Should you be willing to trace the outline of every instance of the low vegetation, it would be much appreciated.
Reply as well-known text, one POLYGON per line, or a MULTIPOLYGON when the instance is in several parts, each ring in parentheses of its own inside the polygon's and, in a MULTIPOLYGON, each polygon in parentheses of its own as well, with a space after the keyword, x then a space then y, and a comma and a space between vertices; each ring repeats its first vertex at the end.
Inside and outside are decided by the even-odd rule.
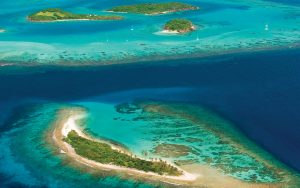
POLYGON ((190 21, 186 19, 174 19, 169 21, 165 24, 164 29, 170 31, 175 31, 180 33, 184 33, 189 32, 195 30, 195 28, 191 21, 190 21))
POLYGON ((87 20, 119 20, 123 19, 123 17, 114 15, 105 15, 77 14, 72 13, 56 8, 50 8, 35 13, 28 16, 28 19, 31 21, 50 21, 69 20, 80 20, 78 19, 87 20))
POLYGON ((171 2, 167 3, 149 3, 132 5, 118 6, 111 9, 108 11, 117 12, 133 13, 140 14, 148 14, 150 15, 155 14, 159 14, 175 12, 191 10, 195 10, 199 8, 198 7, 183 3, 177 2, 171 2))
POLYGON ((77 154, 85 158, 104 164, 110 164, 140 170, 147 172, 153 172, 162 175, 164 174, 169 175, 173 175, 177 176, 183 173, 176 168, 172 166, 161 160, 157 161, 149 161, 134 157, 124 153, 122 153, 116 150, 112 149, 110 145, 90 140, 79 136, 75 131, 71 131, 65 139, 65 141, 71 145, 74 149, 77 154))

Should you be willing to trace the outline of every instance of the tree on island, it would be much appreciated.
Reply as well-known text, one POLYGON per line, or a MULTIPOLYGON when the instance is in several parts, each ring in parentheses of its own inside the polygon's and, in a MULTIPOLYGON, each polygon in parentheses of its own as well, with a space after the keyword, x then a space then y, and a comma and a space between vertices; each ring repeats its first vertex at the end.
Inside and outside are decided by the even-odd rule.
POLYGON ((151 15, 158 14, 162 14, 176 12, 182 11, 195 10, 199 9, 199 7, 191 5, 185 3, 175 2, 169 2, 165 3, 147 3, 132 5, 128 5, 118 6, 114 7, 107 11, 118 12, 129 13, 142 14, 151 15))
POLYGON ((174 19, 167 22, 164 26, 164 30, 170 31, 174 31, 180 33, 184 33, 192 31, 196 30, 195 29, 195 27, 191 21, 186 19, 176 18, 178 19, 174 19))
POLYGON ((82 14, 77 14, 65 11, 61 9, 57 8, 47 8, 49 9, 42 10, 32 14, 28 16, 29 21, 44 22, 56 21, 65 20, 119 20, 123 19, 123 17, 115 15, 102 15, 82 14))

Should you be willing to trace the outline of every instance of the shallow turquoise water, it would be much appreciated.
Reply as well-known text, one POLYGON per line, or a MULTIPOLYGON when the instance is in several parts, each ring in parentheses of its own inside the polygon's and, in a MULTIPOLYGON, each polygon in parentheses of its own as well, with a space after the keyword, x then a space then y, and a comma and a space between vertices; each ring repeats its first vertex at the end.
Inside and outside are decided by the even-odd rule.
MULTIPOLYGON (((227 174, 239 179, 247 181, 268 182, 277 182, 278 180, 271 170, 265 167, 260 161, 242 152, 229 142, 227 138, 234 138, 235 142, 242 143, 248 147, 249 142, 226 121, 209 111, 198 107, 194 109, 186 105, 177 105, 177 107, 183 114, 187 114, 199 118, 200 122, 196 123, 182 117, 171 116, 147 113, 133 103, 112 104, 97 102, 84 102, 79 104, 87 108, 89 112, 85 129, 95 137, 107 139, 121 144, 139 157, 154 158, 160 158, 174 163, 193 164, 204 164, 217 167, 227 174), (168 153, 169 148, 158 153, 155 152, 155 148, 164 144, 185 146, 189 150, 187 153, 177 156, 173 156, 168 153), (223 136, 216 134, 213 130, 218 129, 225 131, 223 136), (120 111, 119 107, 125 111, 120 111), (143 155, 147 152, 147 156, 143 155)), ((178 151, 175 146, 174 150, 178 151)))
MULTIPOLYGON (((149 186, 132 180, 126 181, 117 177, 94 177, 76 170, 52 155, 41 139, 41 134, 54 116, 54 110, 65 104, 49 104, 20 108, 19 113, 10 110, 25 100, 32 99, 38 100, 45 99, 56 102, 80 104, 90 109, 90 118, 88 124, 98 135, 113 140, 118 140, 134 152, 141 153, 145 148, 151 150, 157 143, 154 139, 162 133, 168 134, 168 138, 162 136, 161 140, 176 144, 184 143, 196 150, 206 149, 203 153, 207 156, 215 156, 224 147, 213 148, 196 145, 196 141, 187 137, 203 136, 208 141, 202 142, 215 147, 217 139, 209 134, 191 132, 199 129, 181 120, 180 126, 184 126, 187 130, 172 124, 175 119, 165 118, 160 125, 155 117, 153 122, 139 120, 132 122, 132 118, 142 115, 138 112, 133 114, 122 114, 114 112, 114 105, 140 99, 189 103, 210 108, 214 117, 218 114, 222 114, 221 122, 228 120, 231 128, 231 122, 259 145, 264 147, 276 157, 298 171, 292 171, 293 175, 298 176, 299 162, 297 145, 299 124, 299 66, 299 51, 275 51, 263 55, 256 54, 231 58, 225 57, 203 61, 199 59, 186 59, 174 66, 175 60, 168 63, 157 63, 150 65, 122 65, 118 66, 64 69, 55 67, 5 68, 1 69, 0 100, 0 118, 1 122, 0 137, 1 148, 0 159, 0 187, 14 187, 28 185, 51 187, 89 187, 97 185, 101 186, 122 187, 149 186), (173 133, 175 128, 181 131, 182 137, 177 137, 173 133), (110 128, 106 122, 111 122, 113 128, 119 127, 122 131, 110 128), (137 144, 138 148, 132 148, 133 144, 137 144), (148 135, 142 133, 149 130, 148 135), (130 130, 132 134, 124 134, 130 130), (122 121, 119 117, 124 119, 129 121, 122 121), (131 135, 137 136, 130 139, 131 135), (142 141, 143 145, 138 144, 142 141)), ((234 156, 234 160, 230 159, 234 166, 253 166, 252 160, 243 156, 234 156)), ((244 179, 249 178, 249 172, 245 174, 239 172, 231 175, 244 179)), ((190 152, 189 157, 183 156, 179 158, 188 158, 195 159, 195 154, 190 152)), ((199 156, 197 160, 201 162, 210 163, 199 156)), ((240 142, 247 145, 246 138, 240 142)), ((264 176, 263 181, 270 181, 264 176)), ((175 159, 167 157, 168 161, 175 159)), ((226 133, 231 134, 227 129, 226 133)))
MULTIPOLYGON (((223 158, 227 158, 224 152, 228 153, 229 160, 227 165, 233 168, 250 168, 249 171, 238 170, 234 173, 226 173, 240 179, 248 181, 254 181, 252 176, 257 175, 256 181, 263 182, 277 182, 271 171, 265 174, 264 167, 252 158, 243 154, 235 154, 234 148, 229 145, 218 143, 222 140, 199 125, 194 125, 184 119, 158 115, 146 115, 139 109, 133 111, 133 113, 122 113, 116 112, 115 104, 96 102, 76 102, 75 106, 79 105, 88 109, 86 129, 96 137, 105 138, 112 141, 118 142, 140 157, 144 157, 143 152, 147 151, 148 155, 146 158, 160 158, 173 162, 179 162, 193 161, 191 163, 215 165, 224 164, 219 155, 223 152, 223 158), (163 143, 185 145, 192 149, 186 156, 176 157, 167 157, 152 153, 154 147, 163 143), (209 157, 213 162, 207 163, 209 157)), ((45 142, 45 132, 53 120, 57 111, 65 107, 70 107, 70 105, 40 102, 38 103, 28 104, 18 107, 4 123, 0 140, 1 158, 0 162, 1 182, 8 187, 18 186, 49 187, 88 187, 93 186, 126 187, 151 187, 159 185, 143 183, 132 179, 126 179, 104 174, 94 176, 87 173, 83 173, 64 160, 62 155, 54 154, 52 149, 45 142)), ((214 115, 205 117, 198 114, 198 117, 209 118, 213 126, 225 126, 229 134, 231 129, 227 124, 216 119, 214 115)), ((188 112, 188 108, 182 111, 188 112)), ((201 115, 207 115, 207 111, 201 115)), ((244 145, 248 143, 243 140, 244 145)))
MULTIPOLYGON (((107 139, 122 145, 136 155, 145 158, 160 158, 178 164, 204 164, 217 167, 225 173, 239 179, 247 181, 268 182, 277 182, 278 180, 276 175, 268 169, 258 160, 236 149, 227 139, 215 133, 212 129, 217 129, 226 130, 225 136, 233 138, 239 141, 245 145, 249 144, 227 121, 223 120, 213 113, 197 107, 196 110, 186 105, 180 104, 177 108, 184 114, 189 114, 199 118, 200 122, 196 123, 182 117, 164 115, 145 112, 133 103, 126 103, 118 104, 98 102, 80 102, 75 104, 83 107, 88 110, 88 114, 85 129, 95 137, 107 139), (182 146, 188 148, 187 152, 178 156, 173 156, 166 150, 156 153, 155 148, 164 144, 182 146), (147 152, 147 156, 143 155, 147 152)), ((93 184, 115 187, 152 186, 133 180, 129 180, 121 179, 116 176, 111 176, 103 175, 93 176, 79 171, 63 160, 63 155, 52 154, 53 150, 45 142, 45 132, 52 122, 58 109, 69 106, 62 104, 43 103, 45 104, 37 104, 27 105, 18 108, 6 122, 8 130, 4 131, 0 138, 0 146, 2 151, 0 165, 0 172, 4 174, 13 182, 22 182, 22 184, 29 186, 42 186, 50 183, 51 187, 78 187, 89 186, 93 184), (43 173, 39 173, 42 169, 43 173)), ((181 152, 175 146, 174 150, 181 152)))
POLYGON ((16 110, 10 119, 11 121, 6 122, 8 126, 6 131, 1 134, 0 141, 0 150, 1 148, 0 158, 1 186, 8 187, 90 187, 94 186, 125 187, 139 187, 144 188, 152 186, 134 180, 130 180, 121 179, 116 176, 105 176, 101 175, 95 176, 85 173, 83 173, 72 167, 62 160, 62 157, 58 155, 54 155, 52 151, 45 142, 44 138, 44 134, 48 127, 52 122, 56 112, 63 107, 67 107, 63 104, 47 104, 38 104, 28 105, 18 108, 19 114, 16 110))
POLYGON ((297 5, 276 3, 267 1, 246 1, 240 0, 236 1, 226 0, 221 1, 213 0, 184 0, 184 2, 199 6, 203 9, 199 10, 159 16, 150 16, 123 14, 127 19, 120 21, 94 22, 31 23, 26 20, 26 15, 41 9, 51 7, 59 7, 71 11, 80 13, 107 14, 102 11, 116 5, 137 3, 133 1, 92 1, 83 0, 72 2, 65 0, 49 0, 45 1, 23 0, 17 2, 6 0, 2 0, 1 5, 0 28, 5 28, 6 32, 0 34, 0 61, 14 63, 20 62, 27 63, 83 63, 110 62, 123 60, 147 58, 160 56, 197 54, 201 55, 236 50, 243 50, 256 48, 290 47, 299 42, 300 34, 299 17, 300 9, 297 5), (158 33, 166 21, 179 17, 190 18, 196 25, 205 27, 194 32, 184 35, 162 35, 158 33), (265 30, 265 25, 269 25, 269 30, 265 30))

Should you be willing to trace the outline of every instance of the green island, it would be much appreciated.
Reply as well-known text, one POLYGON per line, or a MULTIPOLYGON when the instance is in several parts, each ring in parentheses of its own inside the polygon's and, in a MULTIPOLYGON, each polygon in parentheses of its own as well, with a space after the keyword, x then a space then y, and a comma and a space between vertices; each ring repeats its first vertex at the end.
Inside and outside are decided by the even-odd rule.
POLYGON ((104 164, 110 164, 140 170, 147 172, 153 172, 162 175, 168 175, 177 176, 182 175, 182 171, 178 170, 176 167, 172 166, 161 160, 157 161, 149 161, 134 157, 124 153, 122 153, 116 150, 112 149, 110 145, 90 140, 82 137, 78 135, 76 131, 72 130, 68 134, 64 141, 70 144, 74 149, 77 154, 85 158, 104 164))
POLYGON ((76 14, 68 12, 58 8, 51 8, 43 10, 42 10, 32 14, 28 16, 29 21, 42 22, 60 21, 77 20, 120 20, 124 18, 122 16, 112 15, 102 15, 82 14, 76 14))
POLYGON ((192 31, 196 30, 195 29, 195 27, 192 23, 192 22, 186 19, 181 19, 177 18, 179 19, 174 19, 167 22, 164 26, 164 30, 171 32, 186 33, 192 31))
POLYGON ((177 2, 170 2, 166 3, 148 3, 132 5, 118 6, 113 8, 107 11, 116 12, 131 13, 142 14, 151 15, 160 14, 164 14, 169 13, 182 11, 195 10, 199 9, 199 7, 183 3, 177 2))

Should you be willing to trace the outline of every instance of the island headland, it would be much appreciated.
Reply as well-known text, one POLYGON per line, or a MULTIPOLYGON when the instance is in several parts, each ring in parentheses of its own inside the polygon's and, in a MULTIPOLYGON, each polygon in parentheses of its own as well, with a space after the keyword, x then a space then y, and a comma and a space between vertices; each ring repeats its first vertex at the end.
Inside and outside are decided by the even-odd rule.
POLYGON ((82 128, 78 124, 86 115, 86 111, 82 108, 61 109, 58 113, 58 117, 55 122, 53 127, 49 131, 47 138, 49 143, 55 148, 59 150, 59 153, 64 155, 76 163, 87 166, 88 168, 95 169, 102 171, 113 171, 127 175, 133 175, 136 177, 145 178, 150 180, 154 179, 157 181, 166 181, 176 183, 187 183, 195 180, 196 176, 181 169, 175 165, 159 159, 148 160, 136 157, 135 155, 126 149, 105 140, 93 138, 84 132, 82 128))
POLYGON ((165 14, 179 12, 184 11, 195 10, 199 9, 199 7, 184 3, 176 2, 170 2, 166 3, 147 3, 141 4, 129 5, 117 6, 112 8, 108 10, 109 12, 128 13, 141 14, 148 15, 152 15, 165 14))
POLYGON ((181 33, 181 34, 190 32, 195 30, 196 28, 190 20, 178 18, 179 19, 173 19, 169 21, 164 25, 163 32, 168 33, 181 33))
MULTIPOLYGON (((171 186, 199 187, 203 186, 214 187, 220 187, 221 185, 227 188, 231 187, 258 188, 280 188, 290 184, 292 180, 290 175, 284 173, 279 176, 283 176, 282 181, 270 183, 263 183, 243 181, 227 175, 210 165, 172 163, 172 162, 159 159, 151 160, 138 157, 124 147, 106 140, 94 138, 85 131, 83 126, 84 120, 87 116, 87 109, 78 107, 72 107, 59 110, 57 117, 50 129, 47 132, 47 142, 61 155, 73 163, 67 164, 74 164, 74 167, 80 167, 88 173, 92 173, 96 171, 100 172, 118 174, 125 178, 129 177, 137 180, 146 181, 157 183, 159 182, 171 186)), ((146 112, 167 114, 173 116, 174 109, 166 109, 165 106, 159 106, 155 103, 141 103, 140 105, 146 112)), ((174 147, 178 149, 176 145, 166 145, 166 147, 162 145, 158 150, 174 147)), ((277 169, 267 165, 271 169, 276 170, 276 173, 281 173, 277 169)), ((186 118, 190 118, 188 115, 186 118)), ((180 148, 184 150, 186 148, 180 148)))
POLYGON ((65 11, 61 9, 57 8, 47 8, 49 9, 42 10, 32 14, 28 16, 28 20, 34 22, 48 22, 67 21, 91 21, 111 20, 122 20, 123 18, 122 16, 112 15, 103 15, 83 14, 77 14, 65 11))

